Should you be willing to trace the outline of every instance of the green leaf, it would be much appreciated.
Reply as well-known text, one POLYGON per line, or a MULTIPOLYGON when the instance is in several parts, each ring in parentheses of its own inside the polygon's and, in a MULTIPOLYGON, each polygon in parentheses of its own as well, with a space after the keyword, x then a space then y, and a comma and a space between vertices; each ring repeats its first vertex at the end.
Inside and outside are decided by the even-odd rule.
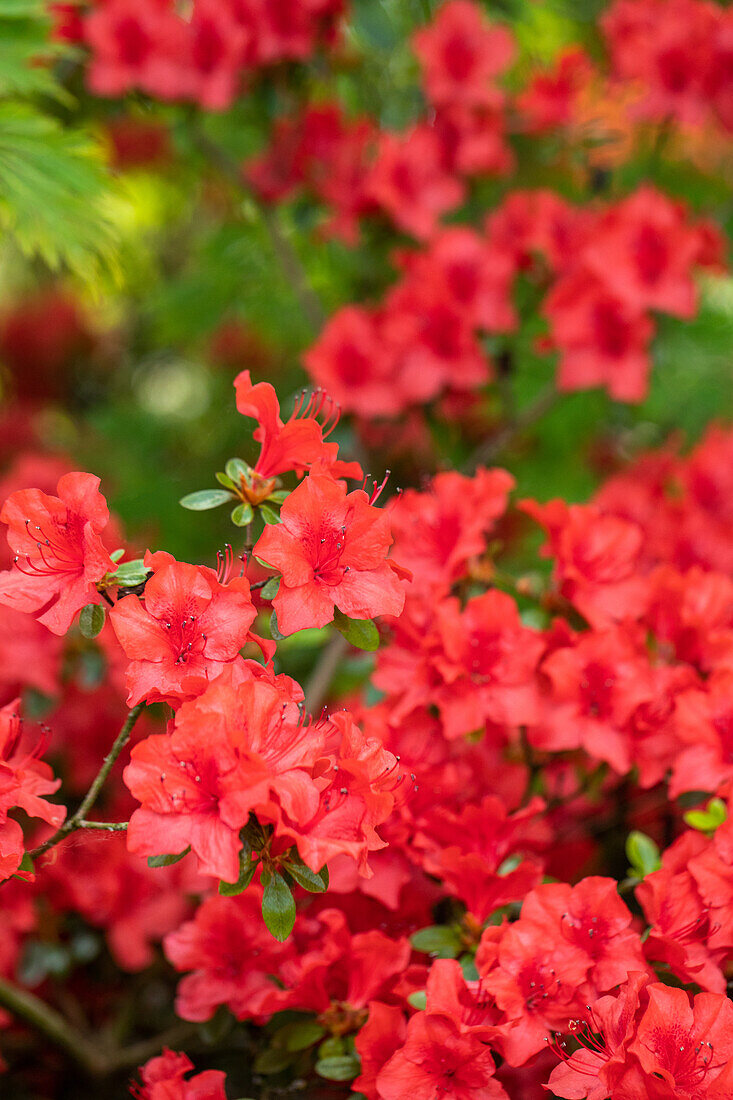
POLYGON ((445 926, 431 926, 413 933, 410 940, 416 950, 441 958, 457 958, 461 951, 463 946, 459 935, 455 929, 445 926))
POLYGON ((116 563, 124 556, 125 552, 125 548, 120 548, 113 551, 110 555, 111 560, 116 563))
POLYGON ((34 873, 34 864, 29 852, 25 851, 19 864, 16 873, 14 873, 12 877, 17 877, 23 879, 23 876, 18 874, 17 872, 34 873))
POLYGON ((500 865, 497 870, 497 874, 502 877, 508 875, 518 868, 522 862, 523 858, 522 854, 514 853, 506 858, 500 865))
POLYGON ((346 1044, 343 1038, 338 1036, 329 1036, 319 1045, 318 1052, 319 1059, 323 1059, 343 1056, 347 1051, 346 1044))
POLYGON ((55 43, 50 40, 48 14, 44 7, 43 0, 3 0, 0 4, 0 95, 4 96, 13 94, 23 96, 42 94, 66 103, 72 102, 71 98, 55 79, 50 62, 55 55, 60 55, 64 48, 62 43, 55 43), (41 57, 48 59, 46 64, 38 63, 41 57))
POLYGON ((269 495, 267 499, 269 501, 281 504, 285 501, 290 494, 290 490, 277 490, 269 495))
POLYGON ((231 520, 237 527, 246 527, 252 520, 254 515, 252 506, 248 503, 242 503, 235 507, 231 513, 231 520))
POLYGON ((325 1028, 312 1018, 292 1022, 286 1025, 276 1033, 277 1045, 290 1052, 297 1052, 309 1048, 321 1039, 325 1033, 325 1028))
MULTIPOLYGON (((0 226, 11 232, 22 252, 30 256, 40 256, 50 268, 57 269, 64 264, 85 278, 93 279, 105 270, 118 273, 117 250, 119 231, 109 212, 109 200, 112 194, 111 178, 105 170, 103 148, 80 130, 64 128, 57 120, 26 104, 0 102, 0 226)), ((0 84, 2 88, 3 49, 8 43, 0 41, 0 84)))
POLYGON ((253 878, 258 865, 257 861, 252 861, 252 850, 247 844, 240 852, 240 871, 238 879, 233 883, 227 882, 223 880, 219 882, 218 891, 220 895, 227 896, 236 896, 242 893, 249 885, 253 878))
POLYGON ((215 475, 217 481, 226 488, 234 491, 237 487, 235 483, 225 473, 218 471, 215 475))
POLYGON ((163 854, 148 857, 148 866, 152 868, 158 868, 172 865, 183 859, 190 852, 190 845, 181 852, 176 854, 163 854))
POLYGON ((344 1055, 342 1056, 320 1059, 316 1062, 315 1070, 318 1075, 329 1080, 340 1081, 352 1080, 360 1071, 360 1061, 355 1055, 344 1055))
POLYGON ((727 819, 727 808, 724 802, 718 798, 711 798, 704 810, 691 810, 684 814, 684 821, 692 828, 708 834, 714 833, 717 829, 727 819))
POLYGON ((259 505, 259 511, 266 525, 273 525, 281 523, 279 513, 265 503, 259 505))
POLYGON ((407 1001, 411 1006, 419 1011, 424 1011, 427 1006, 427 996, 425 990, 418 990, 408 995, 407 1001))
POLYGON ((474 955, 467 953, 461 956, 459 960, 463 973, 464 978, 468 981, 479 981, 479 976, 474 955))
POLYGON ((630 874, 643 878, 648 874, 652 873, 660 868, 661 864, 659 849, 653 840, 645 834, 638 831, 632 831, 629 835, 626 842, 626 853, 631 865, 630 874))
POLYGON ((322 877, 320 872, 316 873, 306 866, 298 863, 286 863, 285 867, 289 875, 302 887, 309 892, 318 893, 324 892, 327 888, 327 884, 322 877))
POLYGON ((379 647, 379 634, 375 623, 371 620, 350 619, 335 607, 334 616, 334 625, 349 643, 356 648, 368 651, 376 651, 379 647))
POLYGON ((212 489, 199 491, 188 494, 179 500, 180 505, 189 510, 197 511, 201 511, 213 509, 231 501, 236 498, 229 491, 212 489))
POLYGON ((280 632, 278 624, 276 611, 273 609, 270 617, 269 626, 270 632, 273 640, 278 641, 282 640, 285 636, 280 632))
POLYGON ((253 1067, 256 1073, 268 1075, 278 1073, 287 1067, 293 1060, 292 1053, 282 1049, 275 1049, 271 1048, 259 1053, 254 1061, 253 1067))
POLYGON ((263 599, 272 600, 278 593, 281 581, 281 577, 279 576, 270 578, 260 591, 260 594, 263 599))
POLYGON ((262 915, 267 928, 278 941, 283 942, 287 939, 291 932, 294 924, 296 913, 295 903, 290 889, 282 876, 274 872, 264 885, 262 904, 262 915))
POLYGON ((116 585, 119 587, 133 587, 144 582, 150 572, 144 564, 143 559, 136 559, 126 562, 124 562, 118 566, 117 570, 106 578, 107 583, 116 585))
POLYGON ((99 604, 88 604, 81 609, 79 616, 79 627, 83 636, 89 639, 92 639, 99 635, 105 624, 106 618, 106 613, 104 607, 99 604))
POLYGON ((239 458, 232 458, 227 461, 225 465, 225 471, 227 476, 239 487, 243 476, 248 482, 250 469, 248 465, 239 458))

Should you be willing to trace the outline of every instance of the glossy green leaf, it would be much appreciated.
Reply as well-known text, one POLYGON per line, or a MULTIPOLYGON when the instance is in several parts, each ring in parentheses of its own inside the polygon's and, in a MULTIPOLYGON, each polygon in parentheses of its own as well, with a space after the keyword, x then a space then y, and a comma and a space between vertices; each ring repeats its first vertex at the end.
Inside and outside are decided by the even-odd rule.
POLYGON ((260 594, 263 599, 272 600, 277 594, 279 590, 281 581, 281 576, 271 577, 260 591, 260 594))
POLYGON ((456 958, 461 953, 462 945, 460 936, 456 930, 447 926, 432 926, 420 930, 412 934, 410 941, 416 950, 441 958, 456 958))
POLYGON ((306 866, 302 864, 294 863, 287 863, 286 868, 287 872, 300 886, 309 892, 316 893, 322 893, 326 890, 327 885, 320 873, 316 873, 306 866))
POLYGON ((176 854, 163 854, 148 857, 148 866, 152 868, 156 868, 173 865, 183 859, 190 852, 190 846, 180 853, 176 854))
POLYGON ((262 902, 262 913, 265 924, 275 939, 281 942, 285 941, 291 933, 294 924, 296 913, 295 903, 290 889, 282 876, 278 873, 273 873, 265 883, 263 878, 264 886, 262 902))
POLYGON ((194 511, 203 511, 213 509, 233 500, 236 499, 233 494, 223 489, 212 489, 199 491, 188 494, 182 498, 179 503, 186 509, 194 511))
POLYGON ((356 648, 368 651, 376 651, 379 647, 379 634, 375 623, 371 620, 361 620, 349 618, 336 608, 334 618, 334 625, 349 643, 356 648))
POLYGON ((626 843, 626 853, 631 866, 631 873, 641 878, 659 869, 661 865, 659 848, 651 838, 638 831, 634 831, 629 834, 626 843))
POLYGON ((259 506, 259 511, 266 525, 275 525, 280 523, 280 515, 275 509, 264 503, 259 506))
POLYGON ((239 527, 246 527, 252 520, 254 515, 252 506, 248 503, 243 503, 238 505, 232 510, 230 518, 235 525, 239 527))
POLYGON ((88 604, 82 608, 79 614, 79 628, 83 636, 89 639, 97 637, 105 625, 106 617, 105 608, 99 604, 88 604))
POLYGON ((345 1055, 335 1057, 319 1059, 316 1063, 315 1070, 318 1075, 329 1080, 340 1081, 350 1081, 360 1073, 360 1061, 355 1055, 345 1055))

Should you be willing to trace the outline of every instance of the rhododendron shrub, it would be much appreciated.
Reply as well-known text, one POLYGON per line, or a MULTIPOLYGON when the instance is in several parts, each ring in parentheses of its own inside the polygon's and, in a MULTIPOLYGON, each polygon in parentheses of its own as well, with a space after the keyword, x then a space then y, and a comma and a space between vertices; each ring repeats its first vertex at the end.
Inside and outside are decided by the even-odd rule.
POLYGON ((711 0, 614 0, 579 16, 578 5, 435 0, 420 4, 347 0, 21 0, 0 11, 0 393, 0 882, 0 1089, 7 1098, 213 1100, 307 1096, 375 1100, 731 1100, 733 1089, 733 372, 729 255, 733 47, 732 10, 711 0))

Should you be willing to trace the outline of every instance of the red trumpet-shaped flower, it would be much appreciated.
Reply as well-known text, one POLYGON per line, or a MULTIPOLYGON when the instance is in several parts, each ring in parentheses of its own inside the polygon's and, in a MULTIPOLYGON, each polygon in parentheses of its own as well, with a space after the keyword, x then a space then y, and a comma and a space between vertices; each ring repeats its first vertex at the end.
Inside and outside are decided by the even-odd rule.
POLYGON ((62 635, 68 630, 75 615, 85 604, 102 602, 96 584, 108 572, 116 568, 99 535, 110 519, 105 499, 98 490, 100 479, 89 474, 74 472, 61 476, 57 488, 58 496, 51 496, 37 489, 19 490, 7 498, 0 512, 0 520, 8 525, 7 541, 15 554, 13 568, 0 574, 0 602, 21 611, 32 613, 55 634, 62 635))
POLYGON ((351 618, 364 619, 377 615, 399 615, 404 605, 404 591, 394 566, 386 558, 392 540, 388 515, 375 509, 363 489, 347 494, 345 486, 331 477, 319 474, 307 477, 282 505, 280 525, 267 527, 254 548, 255 555, 282 573, 282 582, 274 603, 280 631, 287 635, 305 628, 322 627, 333 620, 335 606, 351 618))
POLYGON ((226 1100, 225 1084, 225 1073, 217 1070, 207 1070, 193 1076, 187 1076, 194 1068, 193 1064, 186 1054, 164 1049, 162 1054, 149 1060, 140 1070, 143 1086, 133 1085, 131 1091, 136 1100, 226 1100))
POLYGON ((644 1071, 652 1080, 661 1080, 669 1086, 669 1097, 696 1100, 700 1097, 716 1095, 715 1082, 724 1075, 727 1088, 720 1091, 719 1096, 730 1095, 730 1067, 733 1056, 733 1003, 724 995, 704 992, 695 996, 692 1005, 687 991, 658 984, 648 987, 649 1004, 639 1023, 637 1034, 629 1049, 637 1056, 644 1071))
POLYGON ((450 1017, 441 1014, 420 1012, 409 1021, 405 1045, 395 1053, 377 1077, 378 1095, 384 1100, 433 1100, 437 1097, 450 1097, 454 1100, 500 1100, 507 1097, 505 1090, 494 1078, 496 1068, 490 1049, 470 1033, 461 1032, 456 1022, 450 1017))
POLYGON ((264 820, 276 821, 286 812, 295 821, 314 816, 319 804, 319 790, 309 774, 321 750, 322 741, 313 730, 302 723, 299 707, 281 686, 254 678, 237 682, 240 674, 226 673, 199 698, 181 706, 172 734, 150 736, 132 749, 131 762, 123 773, 126 785, 143 806, 133 813, 128 832, 128 846, 132 852, 148 856, 168 852, 179 853, 190 845, 199 862, 201 873, 235 882, 239 874, 240 830, 254 810, 264 820))
POLYGON ((47 742, 42 736, 30 750, 23 745, 23 724, 18 714, 19 699, 0 709, 0 882, 16 872, 23 857, 24 849, 23 833, 20 824, 7 816, 10 810, 17 807, 31 817, 40 819, 57 828, 65 818, 66 808, 46 802, 45 797, 58 789, 61 780, 55 780, 48 765, 38 760, 47 742))
POLYGON ((256 613, 251 601, 247 578, 235 578, 222 585, 214 570, 175 561, 169 553, 146 554, 145 564, 155 572, 145 587, 144 602, 135 594, 123 597, 109 615, 113 628, 130 662, 127 672, 128 706, 142 701, 166 701, 174 705, 201 692, 209 681, 217 676, 227 664, 235 659, 246 642, 256 613))
POLYGON ((249 370, 243 370, 234 381, 237 409, 242 415, 256 420, 258 424, 253 437, 261 446, 260 454, 252 470, 262 479, 267 480, 289 471, 294 470, 301 473, 319 460, 337 476, 361 477, 362 473, 358 463, 337 462, 338 443, 326 441, 340 419, 340 407, 321 389, 316 390, 310 397, 303 391, 290 418, 284 423, 280 416, 280 406, 274 387, 266 382, 252 384, 249 370))

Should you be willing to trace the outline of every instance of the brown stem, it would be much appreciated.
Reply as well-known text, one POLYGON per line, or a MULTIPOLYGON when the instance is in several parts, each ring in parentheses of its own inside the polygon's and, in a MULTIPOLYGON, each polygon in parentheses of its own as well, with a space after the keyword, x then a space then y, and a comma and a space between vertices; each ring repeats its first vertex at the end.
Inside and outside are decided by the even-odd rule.
POLYGON ((135 723, 145 707, 145 703, 140 703, 129 712, 125 721, 102 765, 76 812, 64 822, 50 838, 29 853, 31 859, 35 859, 59 843, 73 832, 82 827, 99 827, 94 823, 86 823, 86 816, 95 803, 104 784, 113 766, 129 739, 135 723))
POLYGON ((41 1034, 62 1050, 92 1077, 105 1077, 117 1071, 144 1063, 166 1046, 174 1047, 187 1041, 195 1032, 195 1026, 182 1021, 161 1034, 122 1048, 106 1050, 99 1047, 81 1030, 73 1025, 57 1011, 35 995, 0 977, 0 1006, 41 1034))
POLYGON ((191 133, 194 144, 201 154, 241 191, 245 193, 255 203, 279 264, 297 299, 304 315, 315 332, 324 325, 326 315, 320 301, 310 285, 299 256, 288 238, 283 232, 275 211, 268 204, 261 201, 248 186, 236 161, 207 136, 193 127, 191 133))
POLYGON ((55 1045, 63 1050, 92 1076, 103 1076, 108 1072, 107 1060, 102 1052, 81 1032, 70 1024, 61 1014, 31 993, 15 986, 0 976, 0 1005, 42 1034, 55 1045))

